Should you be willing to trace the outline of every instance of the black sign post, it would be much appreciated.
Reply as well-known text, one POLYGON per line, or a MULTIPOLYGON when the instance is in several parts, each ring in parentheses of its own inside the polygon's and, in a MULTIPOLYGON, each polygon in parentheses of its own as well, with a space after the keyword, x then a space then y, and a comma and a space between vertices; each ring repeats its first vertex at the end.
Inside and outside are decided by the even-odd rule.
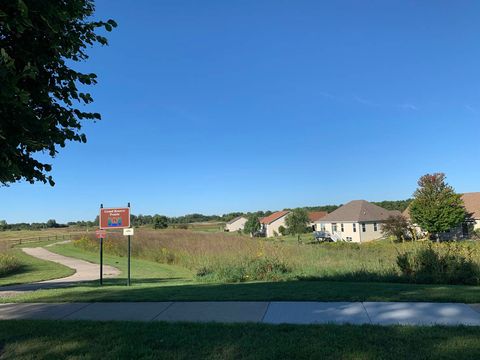
MULTIPOLYGON (((100 236, 100 284, 102 287, 103 283, 103 236, 100 236)), ((100 206, 101 210, 103 208, 103 204, 101 204, 100 206)))
MULTIPOLYGON (((130 286, 131 282, 131 237, 132 236, 128 235, 128 273, 127 286, 130 286)), ((130 201, 128 204, 128 208, 130 208, 130 201)))

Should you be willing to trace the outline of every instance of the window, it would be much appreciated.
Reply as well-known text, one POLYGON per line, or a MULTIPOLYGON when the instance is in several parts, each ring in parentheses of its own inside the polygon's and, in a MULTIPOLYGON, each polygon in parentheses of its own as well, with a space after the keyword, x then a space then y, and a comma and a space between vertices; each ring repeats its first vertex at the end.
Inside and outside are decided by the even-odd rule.
POLYGON ((352 241, 352 237, 346 237, 346 241, 352 242, 350 241, 352 241))
POLYGON ((356 232, 356 223, 353 223, 353 232, 356 232))
POLYGON ((344 225, 345 224, 341 223, 341 232, 344 232, 344 225))
POLYGON ((362 228, 362 232, 366 232, 366 224, 364 223, 361 224, 362 228))
POLYGON ((337 224, 336 223, 332 223, 332 232, 337 232, 337 224))
POLYGON ((325 232, 326 228, 325 229, 325 224, 321 224, 321 231, 325 232))
POLYGON ((377 227, 377 223, 374 223, 374 231, 376 232, 378 228, 377 227))

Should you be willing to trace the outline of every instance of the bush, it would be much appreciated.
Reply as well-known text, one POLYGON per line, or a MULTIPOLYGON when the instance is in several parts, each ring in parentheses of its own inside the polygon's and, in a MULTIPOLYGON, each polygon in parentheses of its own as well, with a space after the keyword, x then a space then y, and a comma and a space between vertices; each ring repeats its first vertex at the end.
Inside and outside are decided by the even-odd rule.
POLYGON ((282 225, 280 226, 279 226, 278 230, 281 235, 284 236, 288 234, 286 233, 288 233, 286 228, 282 225))
POLYGON ((287 279, 292 270, 291 268, 281 261, 275 258, 263 258, 244 259, 238 263, 228 264, 223 263, 208 267, 204 266, 200 267, 197 271, 197 277, 203 280, 222 282, 266 281, 278 281, 287 279))
POLYGON ((455 244, 447 243, 436 246, 430 243, 426 246, 422 244, 418 249, 399 254, 397 258, 397 263, 403 276, 410 281, 418 283, 436 283, 459 284, 465 284, 476 285, 480 283, 480 272, 478 264, 473 259, 473 249, 465 245, 454 243, 455 244))
POLYGON ((0 254, 0 277, 2 277, 13 273, 17 271, 21 268, 21 264, 19 260, 13 255, 6 253, 8 254, 0 254))

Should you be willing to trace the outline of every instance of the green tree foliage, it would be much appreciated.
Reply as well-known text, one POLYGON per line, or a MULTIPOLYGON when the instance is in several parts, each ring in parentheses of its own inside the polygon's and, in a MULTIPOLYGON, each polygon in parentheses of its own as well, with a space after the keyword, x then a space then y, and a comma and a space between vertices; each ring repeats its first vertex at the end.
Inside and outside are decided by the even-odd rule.
POLYGON ((343 205, 325 205, 321 206, 316 206, 304 207, 302 208, 308 211, 325 211, 329 213, 330 213, 334 211, 343 205))
POLYGON ((409 231, 409 224, 407 219, 402 215, 394 215, 387 218, 386 220, 382 225, 382 233, 387 236, 393 236, 398 240, 403 242, 408 235, 409 231))
POLYGON ((288 233, 287 228, 286 228, 282 225, 280 225, 278 229, 279 233, 283 236, 287 235, 288 233))
POLYGON ((55 228, 59 227, 55 219, 49 219, 46 224, 46 227, 51 228, 55 228))
POLYGON ((296 234, 298 237, 298 241, 300 241, 300 234, 307 233, 307 226, 309 222, 308 213, 305 209, 298 208, 291 211, 287 216, 285 220, 289 234, 296 234))
POLYGON ((376 202, 372 203, 375 204, 385 209, 390 210, 397 210, 401 212, 402 212, 406 209, 412 200, 413 199, 409 199, 405 200, 387 201, 376 202))
POLYGON ((247 234, 253 235, 254 234, 258 231, 259 231, 261 226, 259 221, 258 217, 254 215, 250 215, 247 220, 244 227, 244 232, 247 234))
POLYGON ((86 48, 97 43, 107 45, 107 39, 95 32, 100 27, 110 32, 117 24, 112 20, 104 21, 92 21, 94 5, 92 0, 2 0, 0 4, 0 175, 0 184, 6 184, 24 179, 32 183, 40 181, 54 185, 52 177, 47 174, 52 166, 37 159, 37 154, 45 152, 52 158, 56 155, 58 147, 64 147, 67 141, 86 142, 86 136, 81 131, 81 120, 100 120, 100 114, 85 112, 79 106, 91 103, 93 99, 89 93, 84 91, 85 87, 96 83, 96 74, 76 72, 70 65, 74 62, 87 60, 86 48))
POLYGON ((165 216, 159 215, 155 215, 153 218, 153 225, 154 229, 164 229, 168 227, 168 218, 165 216))
POLYGON ((414 194, 414 198, 409 207, 409 211, 412 221, 430 234, 434 234, 438 238, 438 234, 454 228, 464 222, 466 217, 466 212, 460 195, 456 194, 452 186, 448 185, 445 181, 445 176, 442 172, 441 173, 427 174, 421 177, 418 182, 418 187, 414 194))

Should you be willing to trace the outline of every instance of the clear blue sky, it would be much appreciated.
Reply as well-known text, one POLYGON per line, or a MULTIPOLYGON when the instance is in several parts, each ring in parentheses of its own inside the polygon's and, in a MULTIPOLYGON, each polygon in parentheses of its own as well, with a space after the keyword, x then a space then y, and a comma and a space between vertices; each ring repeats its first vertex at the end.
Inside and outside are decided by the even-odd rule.
POLYGON ((90 90, 96 102, 89 109, 102 113, 103 121, 85 126, 88 144, 70 144, 53 160, 56 186, 21 183, 0 189, 0 218, 9 222, 30 221, 93 219, 101 202, 108 206, 124 205, 130 200, 134 213, 176 215, 195 212, 208 214, 348 202, 353 199, 380 200, 406 199, 414 192, 417 178, 426 172, 445 171, 448 180, 459 192, 480 191, 480 40, 479 1, 304 1, 254 0, 232 1, 213 0, 113 1, 97 1, 97 17, 115 19, 120 26, 109 36, 111 46, 92 48, 90 60, 78 68, 98 74, 99 84, 90 90))

